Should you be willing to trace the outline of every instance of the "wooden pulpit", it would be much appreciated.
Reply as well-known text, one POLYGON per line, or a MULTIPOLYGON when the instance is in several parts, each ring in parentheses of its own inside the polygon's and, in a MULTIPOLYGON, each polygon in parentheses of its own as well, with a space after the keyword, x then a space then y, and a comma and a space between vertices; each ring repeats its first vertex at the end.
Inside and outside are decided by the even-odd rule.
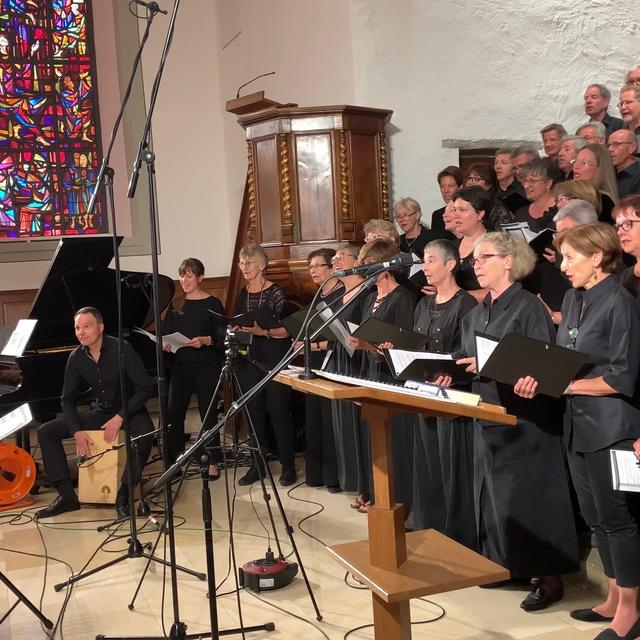
POLYGON ((269 257, 268 277, 282 286, 290 298, 304 302, 313 288, 306 272, 306 256, 313 249, 326 246, 335 247, 342 243, 364 241, 363 226, 370 218, 389 218, 389 168, 385 127, 392 114, 390 110, 343 105, 337 106, 300 107, 276 103, 259 92, 227 102, 227 111, 236 114, 246 136, 247 154, 247 177, 232 266, 227 309, 232 309, 242 277, 236 266, 239 248, 248 243, 261 243, 269 257))
POLYGON ((403 505, 395 502, 391 448, 391 415, 395 412, 416 412, 428 415, 449 418, 462 416, 490 420, 495 423, 515 426, 517 417, 506 413, 503 407, 481 403, 477 407, 423 397, 408 396, 397 392, 344 384, 325 379, 301 380, 296 375, 280 374, 275 379, 299 391, 331 399, 357 400, 362 406, 362 417, 368 421, 370 429, 375 505, 368 510, 368 539, 335 545, 329 548, 336 560, 371 589, 375 640, 410 640, 411 634, 409 599, 507 579, 510 573, 502 567, 432 529, 405 534, 404 525, 405 517, 403 505))

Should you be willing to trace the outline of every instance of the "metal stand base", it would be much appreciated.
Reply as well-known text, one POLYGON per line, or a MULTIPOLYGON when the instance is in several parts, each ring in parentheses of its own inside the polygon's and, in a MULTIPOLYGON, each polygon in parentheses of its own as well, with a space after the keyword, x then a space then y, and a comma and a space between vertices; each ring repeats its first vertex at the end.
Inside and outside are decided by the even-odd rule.
POLYGON ((18 602, 10 609, 0 621, 0 624, 7 617, 19 602, 22 602, 42 623, 47 629, 52 629, 54 625, 52 621, 45 617, 39 609, 21 592, 17 588, 1 571, 0 573, 0 581, 18 598, 18 602))

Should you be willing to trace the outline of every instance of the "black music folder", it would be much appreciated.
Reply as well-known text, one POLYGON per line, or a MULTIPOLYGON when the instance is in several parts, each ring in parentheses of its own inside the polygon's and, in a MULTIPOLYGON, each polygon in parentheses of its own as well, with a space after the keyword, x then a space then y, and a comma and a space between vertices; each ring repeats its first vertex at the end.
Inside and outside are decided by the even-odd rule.
MULTIPOLYGON (((299 335, 303 325, 308 309, 302 309, 282 319, 281 324, 286 328, 289 335, 294 338, 299 335)), ((328 325, 323 331, 314 338, 314 342, 326 340, 331 341, 337 341, 338 339, 328 325)), ((325 321, 319 316, 311 320, 309 328, 309 335, 312 335, 315 331, 321 327, 325 321)), ((316 312, 314 309, 309 316, 313 316, 316 312)), ((298 339, 302 340, 304 336, 300 335, 298 339)))
POLYGON ((282 322, 277 320, 274 316, 268 305, 262 305, 253 311, 247 312, 233 316, 228 316, 217 313, 209 309, 208 311, 218 318, 224 320, 228 325, 244 327, 252 327, 255 321, 262 329, 273 329, 282 326, 282 322))
POLYGON ((428 341, 428 337, 424 335, 380 320, 373 317, 367 320, 358 327, 352 334, 355 337, 375 345, 384 342, 391 342, 394 348, 408 350, 417 351, 424 347, 428 341))
POLYGON ((556 398, 561 397, 567 386, 588 363, 588 357, 583 353, 551 343, 514 334, 508 334, 500 340, 477 331, 475 335, 477 360, 480 375, 510 385, 515 384, 519 378, 530 376, 538 381, 538 392, 556 398))
POLYGON ((465 371, 466 366, 456 364, 456 360, 448 354, 406 351, 397 349, 384 350, 384 355, 395 378, 402 380, 432 381, 443 375, 451 376, 454 383, 469 383, 475 375, 465 371))

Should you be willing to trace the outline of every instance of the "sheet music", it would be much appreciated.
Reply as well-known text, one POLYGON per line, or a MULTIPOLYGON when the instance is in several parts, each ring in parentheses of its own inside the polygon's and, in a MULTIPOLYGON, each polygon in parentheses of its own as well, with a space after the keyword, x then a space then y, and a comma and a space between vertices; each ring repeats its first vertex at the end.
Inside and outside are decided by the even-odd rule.
MULTIPOLYGON (((350 334, 340 320, 336 317, 328 326, 338 339, 342 345, 349 354, 349 356, 353 356, 355 350, 349 343, 350 334)), ((328 306, 320 311, 320 316, 325 322, 334 316, 332 310, 328 306)), ((324 370, 324 363, 322 367, 324 370)))
POLYGON ((539 232, 533 232, 529 227, 527 222, 514 222, 502 226, 502 230, 506 231, 516 238, 522 239, 528 243, 546 231, 546 228, 539 232))
POLYGON ((21 428, 29 424, 33 419, 29 404, 25 403, 4 416, 0 418, 0 440, 4 439, 21 428))
POLYGON ((499 340, 493 339, 487 337, 475 335, 476 349, 477 371, 480 372, 499 343, 499 340))
POLYGON ((36 325, 37 321, 36 319, 21 319, 18 322, 8 341, 0 354, 4 356, 21 357, 24 351, 36 325))
POLYGON ((403 371, 415 360, 452 360, 452 356, 449 354, 444 354, 395 349, 389 349, 388 352, 390 357, 396 374, 399 374, 403 371))
POLYGON ((358 329, 360 325, 357 324, 349 321, 347 321, 347 324, 350 334, 352 334, 358 329))
MULTIPOLYGON (((176 353, 178 349, 182 348, 192 341, 191 339, 178 332, 173 333, 162 336, 162 341, 170 346, 171 353, 176 353)), ((146 336, 155 343, 157 339, 156 335, 139 328, 135 328, 133 330, 146 336)))
POLYGON ((640 492, 640 466, 638 466, 638 458, 634 451, 612 449, 610 451, 613 486, 614 490, 640 492))
MULTIPOLYGON (((409 274, 409 278, 413 277, 416 274, 422 271, 422 264, 413 264, 410 268, 409 274)), ((411 256, 414 262, 421 262, 422 259, 417 255, 413 252, 412 251, 411 256)))

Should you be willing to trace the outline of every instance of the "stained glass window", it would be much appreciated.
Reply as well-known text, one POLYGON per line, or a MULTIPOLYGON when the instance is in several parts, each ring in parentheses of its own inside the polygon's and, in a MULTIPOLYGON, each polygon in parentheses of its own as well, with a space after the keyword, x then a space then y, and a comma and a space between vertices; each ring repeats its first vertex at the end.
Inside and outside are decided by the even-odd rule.
POLYGON ((98 205, 91 216, 86 213, 98 169, 100 151, 90 10, 90 0, 0 0, 0 239, 35 238, 103 233, 108 230, 103 207, 98 205))

